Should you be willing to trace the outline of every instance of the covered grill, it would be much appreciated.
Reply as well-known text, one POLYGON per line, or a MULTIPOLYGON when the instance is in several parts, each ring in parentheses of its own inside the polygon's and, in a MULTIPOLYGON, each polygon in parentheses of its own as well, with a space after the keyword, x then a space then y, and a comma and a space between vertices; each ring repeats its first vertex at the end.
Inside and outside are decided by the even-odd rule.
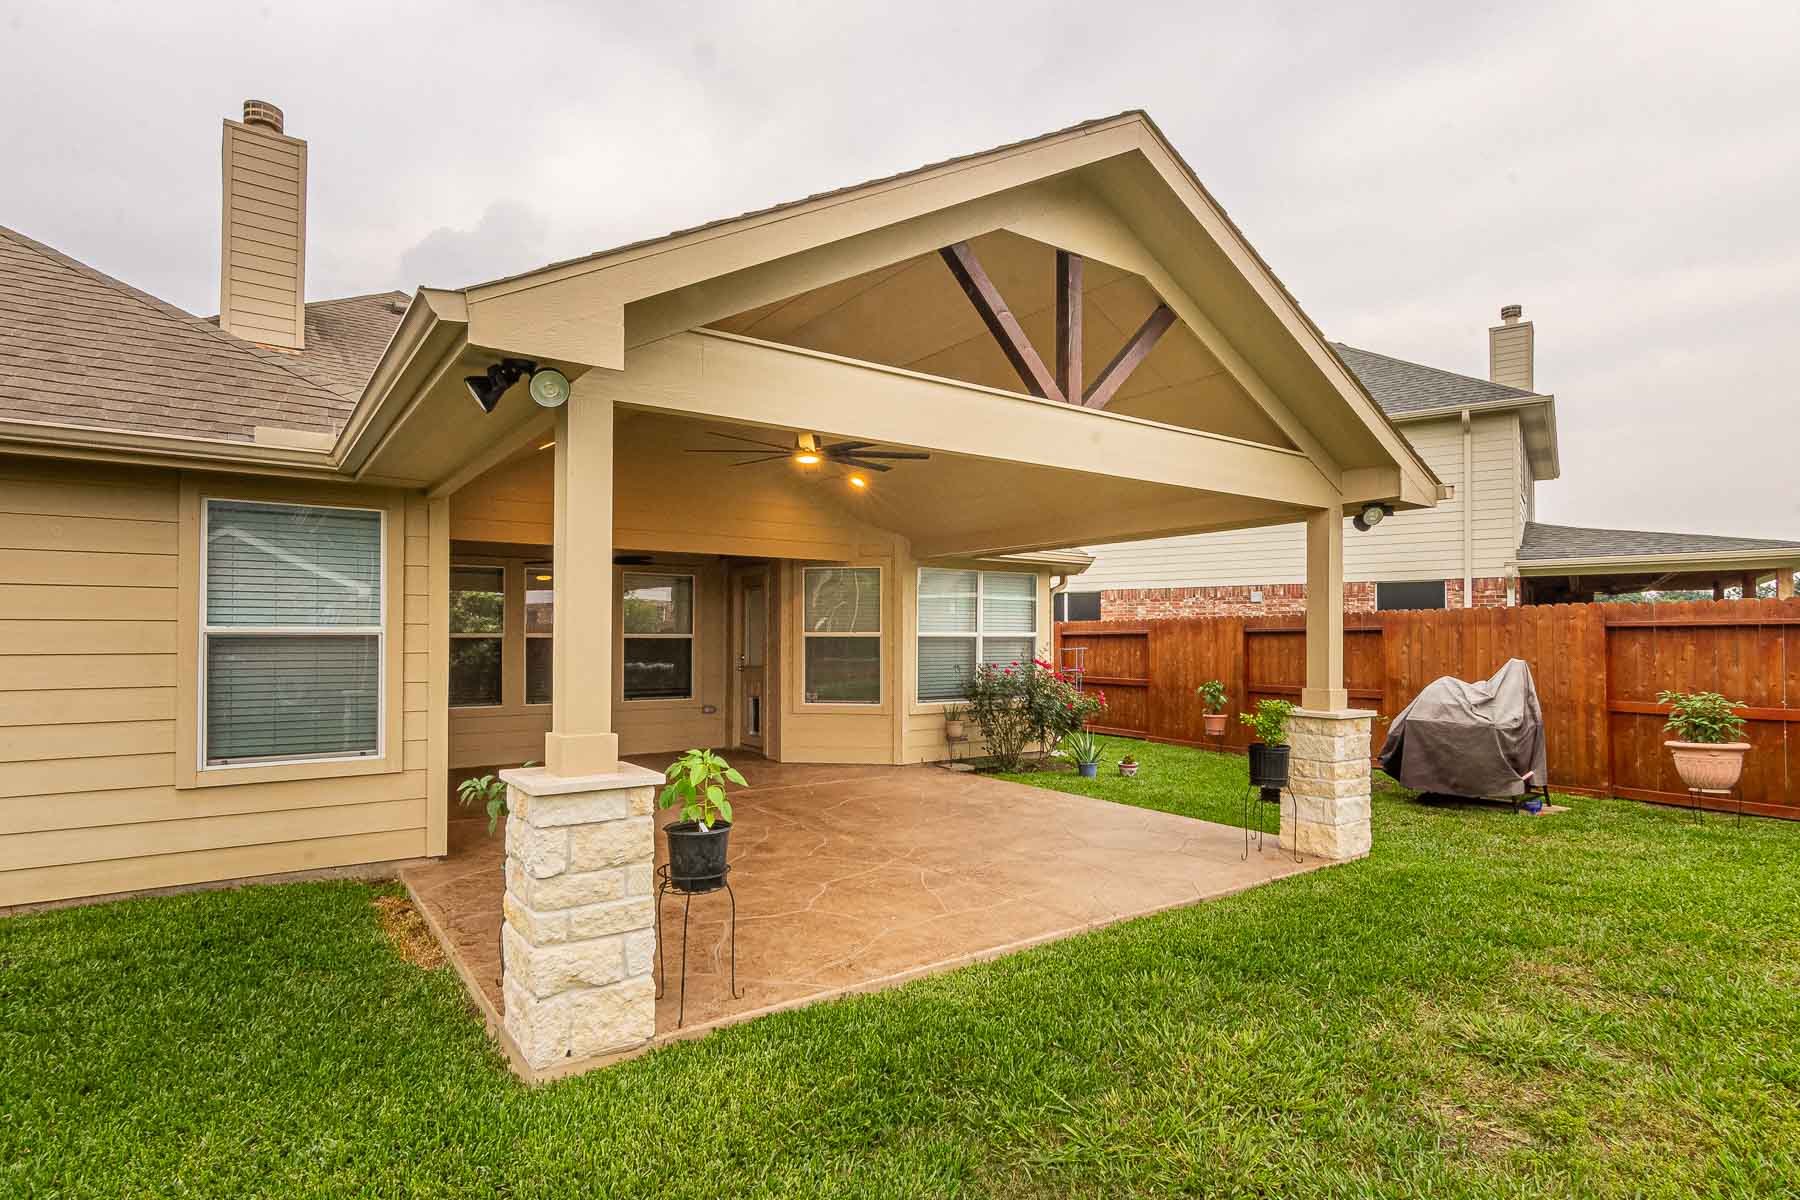
POLYGON ((1464 797, 1515 797, 1548 782, 1542 712, 1528 663, 1517 658, 1507 661, 1489 680, 1473 683, 1446 676, 1429 683, 1394 721, 1378 758, 1384 770, 1404 786, 1417 791, 1464 797))

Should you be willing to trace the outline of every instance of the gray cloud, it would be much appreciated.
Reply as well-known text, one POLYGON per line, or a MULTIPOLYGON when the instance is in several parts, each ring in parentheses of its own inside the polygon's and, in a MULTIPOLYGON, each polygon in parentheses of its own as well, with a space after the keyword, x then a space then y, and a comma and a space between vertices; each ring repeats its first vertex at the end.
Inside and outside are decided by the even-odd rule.
POLYGON ((781 0, 653 5, 313 4, 297 8, 0 3, 12 55, 0 83, 1 220, 197 312, 216 307, 219 119, 252 94, 276 100, 311 147, 308 285, 314 297, 502 274, 1138 106, 1147 108, 1330 337, 1478 375, 1485 371, 1485 331, 1502 303, 1520 301, 1538 325, 1539 385, 1558 394, 1565 478, 1539 491, 1545 520, 1800 537, 1796 402, 1787 362, 1800 286, 1800 6, 1723 0, 1703 6, 1584 0, 1476 6, 1417 3, 1010 5, 923 0, 901 7, 781 0))

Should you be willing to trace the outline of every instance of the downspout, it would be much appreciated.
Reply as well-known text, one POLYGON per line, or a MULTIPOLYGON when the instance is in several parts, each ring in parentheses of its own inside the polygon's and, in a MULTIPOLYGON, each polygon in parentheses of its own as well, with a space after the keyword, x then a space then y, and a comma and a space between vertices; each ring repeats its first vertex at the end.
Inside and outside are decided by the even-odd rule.
POLYGON ((1472 415, 1466 406, 1461 413, 1462 437, 1462 482, 1461 486, 1463 535, 1463 596, 1465 608, 1473 608, 1473 552, 1474 530, 1473 518, 1472 415))

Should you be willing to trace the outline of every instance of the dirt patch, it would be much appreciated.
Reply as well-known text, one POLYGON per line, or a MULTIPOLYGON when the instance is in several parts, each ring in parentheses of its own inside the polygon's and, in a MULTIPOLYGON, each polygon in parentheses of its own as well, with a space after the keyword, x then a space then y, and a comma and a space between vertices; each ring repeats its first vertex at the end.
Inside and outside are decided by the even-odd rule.
POLYGON ((407 894, 377 896, 373 901, 383 931, 401 958, 423 969, 433 969, 442 965, 445 960, 443 949, 407 894))

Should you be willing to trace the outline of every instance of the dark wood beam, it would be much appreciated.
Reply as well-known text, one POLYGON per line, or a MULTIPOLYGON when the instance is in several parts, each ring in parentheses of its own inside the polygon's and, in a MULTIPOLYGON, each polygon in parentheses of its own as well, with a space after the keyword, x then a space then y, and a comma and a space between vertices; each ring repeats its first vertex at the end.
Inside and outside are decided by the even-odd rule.
POLYGON ((1159 303, 1142 325, 1100 374, 1082 398, 1081 404, 1096 409, 1104 409, 1124 383, 1154 348, 1158 341, 1176 319, 1175 314, 1167 305, 1159 303))
POLYGON ((944 260, 1029 392, 1036 396, 1062 401, 1067 398, 1024 332, 1020 324, 966 242, 960 242, 939 251, 944 260))
POLYGON ((1057 249, 1056 254, 1056 380, 1065 398, 1079 397, 1083 394, 1084 376, 1082 355, 1083 337, 1083 258, 1068 251, 1057 249))

